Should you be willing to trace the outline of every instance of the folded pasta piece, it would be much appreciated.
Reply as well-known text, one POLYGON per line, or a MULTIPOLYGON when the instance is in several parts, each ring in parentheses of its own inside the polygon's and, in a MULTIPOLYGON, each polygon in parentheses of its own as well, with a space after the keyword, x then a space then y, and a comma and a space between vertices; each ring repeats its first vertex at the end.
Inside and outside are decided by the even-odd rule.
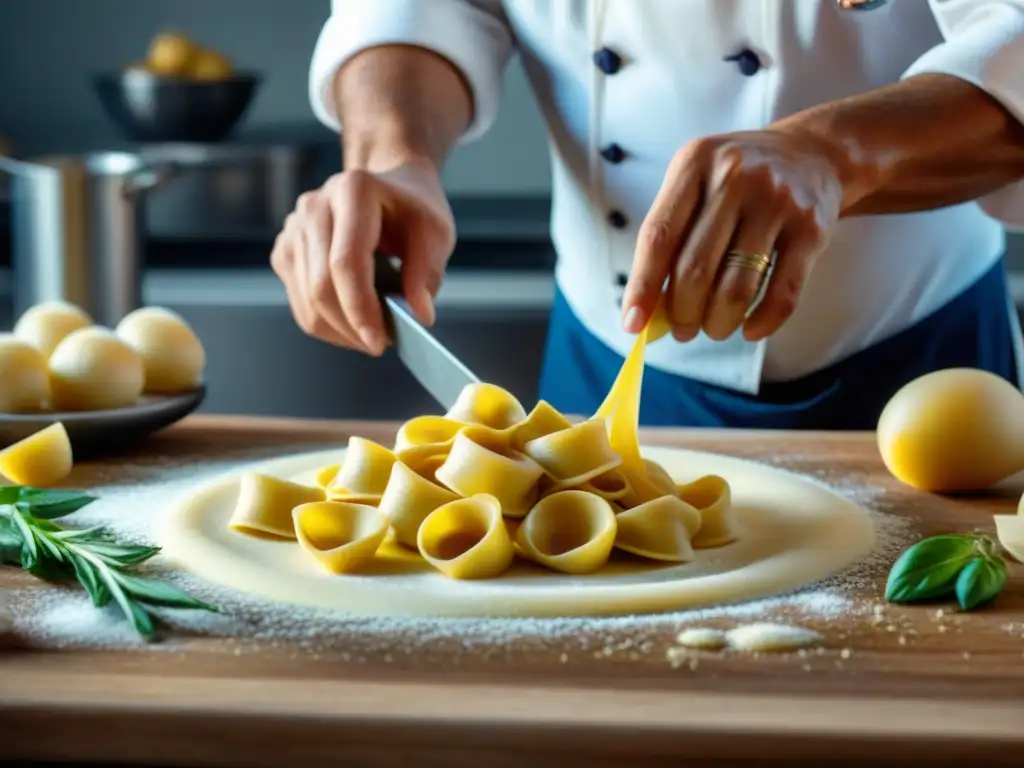
POLYGON ((538 463, 555 482, 554 490, 573 488, 617 467, 622 463, 622 459, 614 451, 609 442, 606 426, 602 421, 590 420, 532 440, 524 445, 525 454, 538 463))
POLYGON ((429 514, 419 528, 417 543, 420 554, 427 562, 452 579, 481 579, 497 577, 511 566, 514 555, 512 542, 502 516, 502 510, 498 499, 488 494, 479 494, 471 497, 457 500, 439 507, 429 514))
POLYGON ((504 430, 526 419, 526 412, 516 397, 506 390, 493 384, 478 383, 465 386, 456 401, 445 417, 457 421, 489 427, 498 430, 504 430))
POLYGON ((649 482, 659 489, 663 491, 665 495, 678 496, 678 491, 675 481, 661 465, 654 461, 646 458, 643 460, 649 482))
POLYGON ((365 438, 354 436, 349 439, 348 448, 344 460, 337 474, 327 489, 327 497, 331 500, 374 504, 378 503, 387 485, 393 466, 397 460, 395 454, 387 448, 365 438))
POLYGON ((696 508, 675 496, 665 496, 627 510, 617 515, 617 530, 615 546, 620 549, 650 559, 677 562, 686 562, 694 557, 691 539, 701 525, 700 513, 696 508))
POLYGON ((446 461, 449 451, 437 452, 430 450, 433 446, 425 446, 421 449, 411 449, 403 453, 404 458, 398 461, 425 479, 436 484, 436 470, 446 461))
POLYGON ((518 529, 516 541, 529 559, 550 569, 571 574, 588 574, 599 570, 608 560, 616 537, 617 523, 614 511, 607 501, 593 494, 576 490, 568 490, 553 494, 542 499, 532 508, 518 529))
POLYGON ((541 400, 527 416, 524 420, 515 425, 511 429, 512 445, 518 450, 523 450, 526 443, 536 439, 571 427, 572 423, 566 417, 545 401, 541 400))
POLYGON ((619 501, 628 495, 630 488, 628 481, 623 473, 618 469, 613 469, 593 478, 581 485, 578 489, 592 493, 608 501, 619 501))
POLYGON ((323 467, 316 471, 315 478, 315 484, 326 491, 330 488, 341 467, 340 463, 323 467))
POLYGON ((701 518, 700 527, 691 540, 691 545, 695 548, 707 548, 721 546, 735 541, 739 535, 738 526, 732 506, 730 486, 724 478, 716 475, 705 475, 688 484, 677 486, 680 497, 699 511, 701 518))
POLYGON ((429 415, 414 418, 404 423, 397 433, 394 451, 399 460, 405 461, 403 453, 411 449, 422 449, 426 447, 433 447, 436 452, 446 452, 455 436, 466 424, 446 417, 429 415))
POLYGON ((239 481, 239 495, 229 523, 230 527, 242 533, 268 534, 273 536, 296 539, 292 513, 294 508, 303 504, 325 500, 325 492, 322 488, 306 486, 266 475, 251 472, 242 475, 239 481))
POLYGON ((445 504, 458 499, 458 495, 425 478, 402 463, 397 461, 393 467, 389 481, 377 507, 391 522, 397 542, 416 549, 418 531, 424 519, 437 508, 445 504))
POLYGON ((322 501, 300 505, 293 510, 293 522, 298 542, 303 549, 311 555, 328 571, 335 574, 343 574, 358 571, 374 558, 389 529, 389 520, 376 507, 348 502, 322 501))
POLYGON ((531 507, 538 493, 537 483, 543 474, 543 468, 527 456, 510 449, 507 434, 483 427, 466 427, 456 436, 450 452, 444 462, 434 473, 437 481, 464 498, 480 494, 489 494, 498 499, 502 514, 511 517, 523 517, 531 507))

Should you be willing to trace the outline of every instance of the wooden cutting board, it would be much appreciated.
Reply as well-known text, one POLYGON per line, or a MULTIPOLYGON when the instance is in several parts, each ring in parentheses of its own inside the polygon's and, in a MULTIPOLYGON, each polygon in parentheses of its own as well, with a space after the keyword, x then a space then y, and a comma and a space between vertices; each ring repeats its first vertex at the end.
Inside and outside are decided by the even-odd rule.
MULTIPOLYGON (((749 656, 730 653, 701 654, 695 663, 673 667, 665 658, 675 630, 652 630, 648 653, 602 653, 612 640, 591 637, 590 652, 571 652, 519 640, 484 652, 459 646, 427 653, 391 653, 385 640, 315 652, 284 643, 240 643, 237 638, 178 637, 175 651, 50 651, 17 646, 0 653, 0 756, 7 759, 59 759, 146 764, 281 766, 287 761, 347 765, 479 766, 732 765, 741 760, 763 765, 919 764, 1021 764, 1024 747, 1024 566, 1012 565, 1009 585, 992 608, 961 616, 948 606, 886 607, 878 618, 870 609, 880 601, 880 580, 857 587, 850 596, 861 609, 835 619, 799 621, 824 633, 822 653, 749 656)), ((644 443, 676 445, 765 461, 851 487, 874 489, 873 505, 884 513, 907 517, 922 534, 991 527, 991 513, 1013 511, 1023 485, 1013 480, 985 497, 950 499, 918 493, 899 485, 884 471, 871 434, 782 433, 665 430, 646 432, 644 443)), ((255 449, 291 452, 344 443, 354 433, 387 443, 396 431, 394 424, 193 417, 154 438, 140 455, 76 468, 77 477, 139 476, 127 470, 250 456, 255 449)), ((12 569, 0 569, 0 588, 51 589, 12 569)))

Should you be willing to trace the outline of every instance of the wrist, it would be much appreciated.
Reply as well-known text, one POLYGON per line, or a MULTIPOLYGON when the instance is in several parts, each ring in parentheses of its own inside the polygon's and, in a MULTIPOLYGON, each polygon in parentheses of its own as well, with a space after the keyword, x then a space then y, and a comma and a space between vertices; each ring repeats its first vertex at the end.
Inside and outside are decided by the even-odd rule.
POLYGON ((438 175, 444 159, 421 138, 415 137, 399 126, 377 125, 371 131, 359 127, 345 128, 342 133, 342 163, 345 170, 363 170, 373 173, 384 173, 405 165, 412 164, 431 167, 438 175))
POLYGON ((768 129, 785 133, 793 137, 802 146, 813 151, 829 165, 843 192, 843 199, 840 211, 841 215, 857 206, 861 201, 870 196, 879 184, 879 168, 860 138, 846 130, 836 115, 836 110, 825 107, 808 110, 772 124, 768 129))

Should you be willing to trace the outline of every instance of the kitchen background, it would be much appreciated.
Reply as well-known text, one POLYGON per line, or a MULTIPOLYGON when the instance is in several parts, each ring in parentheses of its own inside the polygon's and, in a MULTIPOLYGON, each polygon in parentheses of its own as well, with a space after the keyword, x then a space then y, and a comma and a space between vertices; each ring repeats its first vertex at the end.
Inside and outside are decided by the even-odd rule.
MULTIPOLYGON (((226 55, 238 70, 257 73, 262 81, 244 118, 222 146, 242 150, 245 161, 190 170, 145 197, 146 238, 142 252, 144 301, 173 307, 191 322, 208 349, 208 396, 203 411, 357 418, 402 418, 436 408, 395 358, 371 360, 307 339, 293 324, 282 290, 266 263, 275 234, 297 191, 318 185, 341 165, 335 137, 315 122, 307 100, 307 69, 314 42, 329 11, 329 0, 4 0, 0 4, 0 149, 20 158, 124 149, 155 154, 180 152, 182 148, 130 145, 102 108, 91 81, 95 74, 116 71, 145 57, 150 39, 161 30, 178 30, 226 55)), ((482 377, 506 385, 527 402, 534 399, 552 283, 552 249, 547 235, 549 168, 544 126, 520 67, 514 62, 506 75, 506 95, 496 127, 480 142, 456 150, 443 176, 458 220, 460 240, 439 305, 438 334, 482 377)), ((0 180, 0 327, 10 327, 12 312, 11 246, 8 187, 0 180)), ((1024 297, 1024 238, 1013 238, 1010 257, 1019 306, 1024 297)))

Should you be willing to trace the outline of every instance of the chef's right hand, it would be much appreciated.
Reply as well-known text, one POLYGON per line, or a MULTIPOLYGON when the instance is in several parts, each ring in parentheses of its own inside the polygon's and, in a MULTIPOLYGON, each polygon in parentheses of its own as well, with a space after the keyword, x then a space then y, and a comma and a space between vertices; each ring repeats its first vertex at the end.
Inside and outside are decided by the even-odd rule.
POLYGON ((378 356, 388 345, 382 311, 374 285, 374 255, 376 250, 401 259, 403 293, 420 322, 432 326, 434 319, 434 301, 455 243, 454 219, 434 165, 428 161, 412 160, 384 173, 349 170, 332 176, 321 188, 302 194, 278 236, 271 255, 272 268, 284 284, 293 315, 301 328, 308 334, 326 342, 378 356))

